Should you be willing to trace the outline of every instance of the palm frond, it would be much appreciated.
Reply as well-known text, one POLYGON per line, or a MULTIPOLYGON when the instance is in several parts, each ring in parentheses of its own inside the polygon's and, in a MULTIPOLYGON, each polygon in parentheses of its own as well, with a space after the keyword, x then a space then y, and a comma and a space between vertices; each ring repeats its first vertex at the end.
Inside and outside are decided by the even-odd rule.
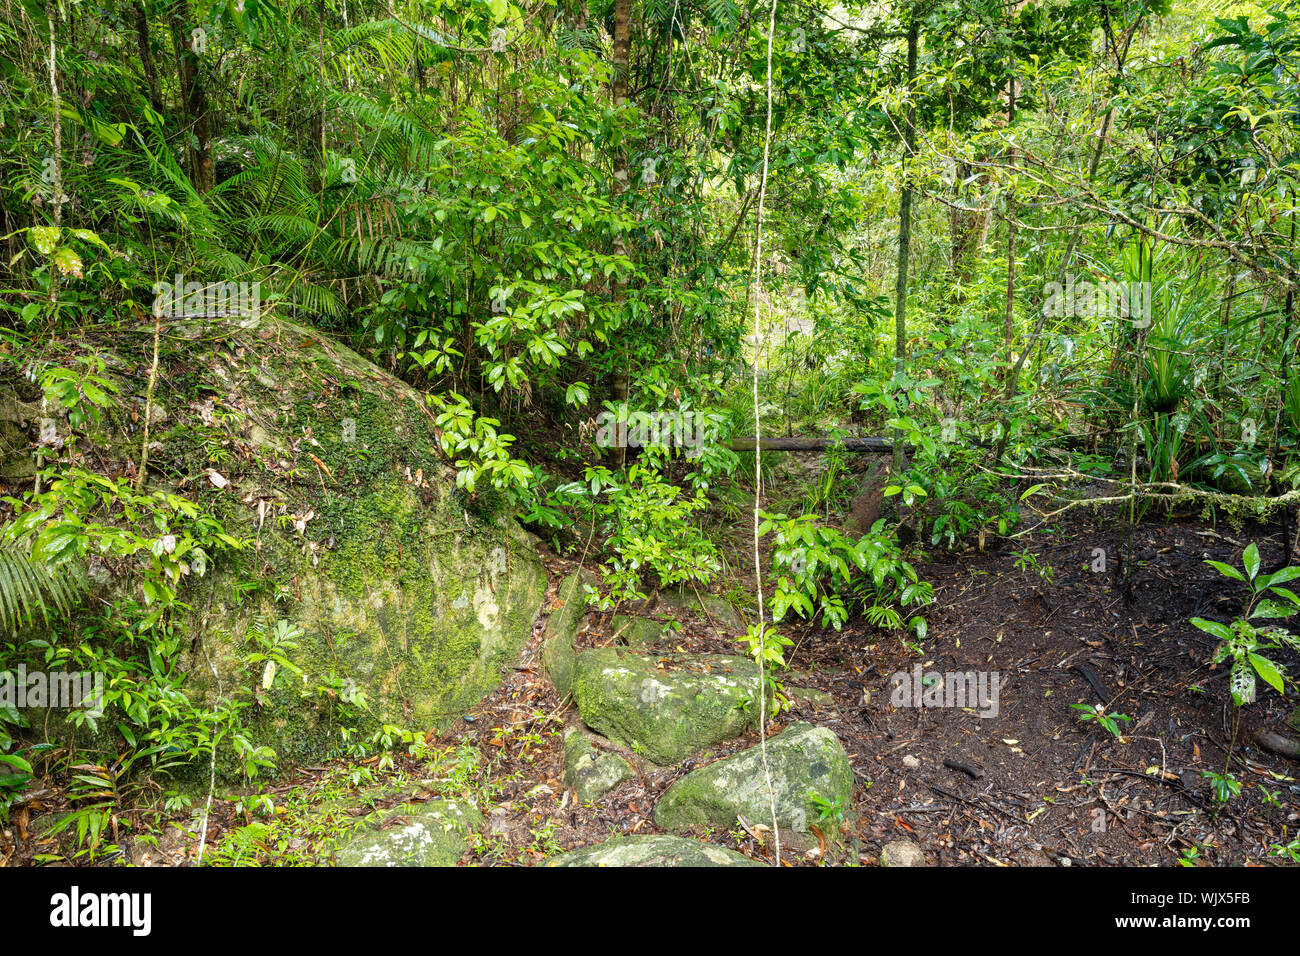
POLYGON ((52 566, 35 560, 20 543, 4 542, 0 544, 0 631, 13 635, 24 625, 38 618, 47 622, 53 617, 67 616, 85 589, 85 578, 75 566, 66 564, 52 566))

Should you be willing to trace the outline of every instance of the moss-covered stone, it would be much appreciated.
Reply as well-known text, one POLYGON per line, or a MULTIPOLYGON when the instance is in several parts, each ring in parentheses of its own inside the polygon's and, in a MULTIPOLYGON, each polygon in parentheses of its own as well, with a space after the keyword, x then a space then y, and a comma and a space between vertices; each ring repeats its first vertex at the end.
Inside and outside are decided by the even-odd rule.
POLYGON ((813 707, 832 707, 836 703, 833 695, 820 689, 793 685, 786 683, 784 687, 784 693, 792 702, 813 707))
POLYGON ((546 639, 541 650, 541 659, 544 670, 554 686, 559 697, 563 701, 570 697, 577 654, 570 640, 562 636, 558 635, 546 639))
POLYGON ((593 573, 581 570, 572 573, 565 578, 558 588, 557 598, 559 605, 553 613, 547 623, 547 634, 551 637, 566 637, 571 642, 575 637, 587 608, 586 585, 595 586, 599 581, 593 573))
POLYGON ((555 687, 561 700, 568 698, 571 692, 576 656, 573 643, 587 605, 584 584, 597 582, 595 576, 589 572, 580 572, 569 575, 561 584, 558 590, 558 606, 552 613, 547 623, 546 637, 541 650, 541 657, 543 668, 555 687))
MULTIPOLYGON (((253 742, 273 745, 282 763, 315 761, 341 743, 335 696, 364 695, 363 722, 383 721, 421 729, 444 726, 498 685, 504 668, 514 665, 545 594, 546 578, 532 539, 483 491, 477 498, 464 495, 443 458, 423 395, 351 350, 293 322, 265 316, 257 320, 167 322, 152 405, 147 488, 179 492, 219 520, 224 531, 249 543, 240 551, 213 552, 206 577, 191 574, 179 596, 189 606, 181 663, 188 691, 210 702, 222 697, 257 703, 244 711, 253 742), (262 667, 246 660, 281 618, 302 631, 288 657, 305 672, 302 680, 282 668, 269 691, 261 689, 262 667)), ((133 329, 130 347, 116 348, 110 332, 93 344, 115 382, 119 403, 76 446, 103 470, 130 473, 140 458, 149 363, 140 358, 133 329)), ((105 588, 137 587, 135 578, 124 577, 105 588)))
POLYGON ((697 593, 696 589, 689 586, 682 586, 678 588, 672 588, 659 592, 658 600, 669 607, 689 610, 710 623, 731 631, 742 632, 746 629, 745 620, 738 610, 723 598, 701 590, 697 593))
POLYGON ((810 822, 818 825, 824 830, 833 829, 833 820, 825 818, 813 795, 826 806, 837 806, 841 815, 849 811, 854 779, 849 759, 839 740, 830 730, 799 722, 766 742, 773 791, 768 791, 760 747, 755 746, 686 775, 671 786, 655 807, 655 821, 667 830, 679 830, 698 825, 731 827, 740 815, 753 822, 770 822, 774 797, 778 827, 798 833, 807 832, 810 822))
POLYGON ((666 623, 648 618, 617 615, 612 619, 611 628, 614 635, 620 638, 629 646, 639 646, 657 643, 662 638, 667 627, 666 623))
POLYGON ((594 730, 662 765, 672 764, 717 743, 741 735, 757 722, 758 667, 749 659, 718 655, 647 657, 617 647, 586 650, 578 654, 572 693, 584 722, 594 730))
POLYGON ((406 806, 385 815, 376 828, 367 828, 351 833, 335 854, 336 864, 347 867, 438 867, 455 866, 468 848, 471 833, 483 824, 482 816, 472 805, 456 801, 441 800, 406 806))
POLYGON ((577 850, 555 857, 548 861, 547 866, 568 867, 608 866, 615 867, 683 867, 760 866, 764 865, 735 852, 690 839, 664 835, 645 835, 626 837, 616 837, 599 844, 577 850))
POLYGON ((911 841, 901 840, 885 844, 882 848, 880 859, 880 866, 897 868, 924 867, 928 865, 924 852, 918 845, 911 841))
POLYGON ((572 728, 567 732, 564 742, 565 766, 565 783, 574 789, 579 802, 585 804, 596 800, 635 774, 631 765, 619 755, 612 753, 602 753, 593 746, 579 730, 572 728))

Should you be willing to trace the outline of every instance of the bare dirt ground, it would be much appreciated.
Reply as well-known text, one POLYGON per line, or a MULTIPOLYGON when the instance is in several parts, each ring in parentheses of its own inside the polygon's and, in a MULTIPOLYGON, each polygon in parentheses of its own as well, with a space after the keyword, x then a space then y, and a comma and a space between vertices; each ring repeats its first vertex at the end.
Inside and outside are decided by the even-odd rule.
MULTIPOLYGON (((858 621, 837 632, 808 626, 788 631, 796 639, 786 683, 827 691, 834 702, 798 702, 771 727, 774 733, 791 719, 807 719, 836 731, 851 755, 858 782, 853 830, 843 844, 784 862, 876 862, 882 844, 910 838, 941 865, 1286 865, 1274 848, 1294 840, 1300 821, 1300 765, 1254 745, 1255 729, 1281 730, 1293 704, 1265 687, 1258 701, 1233 714, 1224 667, 1209 664, 1216 640, 1187 623, 1192 615, 1227 621, 1241 608, 1242 592, 1203 563, 1207 557, 1238 565, 1246 542, 1258 542, 1266 569, 1283 557, 1279 528, 1214 529, 1197 521, 1151 519, 1132 530, 1112 516, 1095 518, 1078 512, 1049 533, 1027 536, 1010 549, 937 556, 917 570, 936 586, 928 637, 919 656, 897 639, 858 621), (997 671, 1003 681, 996 716, 980 717, 973 709, 894 707, 889 676, 919 665, 927 672, 997 671), (1078 719, 1080 702, 1132 718, 1118 724, 1122 737, 1078 719), (1241 794, 1217 807, 1205 772, 1230 773, 1242 784, 1241 794), (1107 556, 1107 571, 1096 571, 1098 548, 1107 556)), ((517 845, 523 862, 544 857, 536 835, 542 829, 551 849, 587 845, 618 833, 657 833, 652 814, 657 796, 692 766, 648 772, 611 792, 594 807, 577 807, 564 788, 559 726, 579 719, 561 707, 538 667, 524 666, 474 716, 445 735, 499 753, 520 736, 500 729, 532 727, 543 741, 528 748, 526 765, 504 752, 502 768, 517 775, 498 814, 498 844, 517 845)), ((661 650, 735 653, 733 634, 687 614, 661 650)), ((764 860, 771 854, 761 838, 739 826, 727 833, 700 831, 697 835, 764 860)), ((596 646, 613 642, 606 616, 592 613, 579 634, 579 645, 596 646)), ((719 751, 719 756, 756 743, 753 734, 719 751)), ((1279 661, 1294 671, 1298 662, 1285 654, 1279 661)))

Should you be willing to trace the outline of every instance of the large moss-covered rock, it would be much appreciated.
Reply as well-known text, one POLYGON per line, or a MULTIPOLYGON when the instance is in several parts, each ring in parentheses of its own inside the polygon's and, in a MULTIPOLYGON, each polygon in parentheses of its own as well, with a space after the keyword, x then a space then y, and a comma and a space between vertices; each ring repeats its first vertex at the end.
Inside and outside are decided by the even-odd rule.
POLYGON ((757 665, 745 658, 717 655, 649 657, 618 648, 584 650, 577 659, 572 693, 584 722, 596 731, 662 765, 671 764, 722 741, 741 735, 757 722, 757 665))
POLYGON ((574 641, 587 605, 585 584, 594 584, 596 580, 592 573, 579 571, 567 576, 559 587, 557 598, 559 603, 548 620, 546 634, 541 652, 542 665, 562 701, 570 695, 576 661, 574 641))
POLYGON ((684 867, 759 866, 763 865, 736 852, 697 841, 679 837, 662 835, 645 835, 628 837, 616 837, 599 844, 577 850, 555 857, 548 861, 548 866, 569 867, 607 866, 618 867, 684 867))
MULTIPOLYGON (((546 579, 532 540, 485 491, 473 498, 456 487, 455 472, 443 459, 423 395, 344 346, 295 323, 263 315, 260 319, 164 322, 157 382, 148 416, 150 423, 147 488, 178 492, 218 519, 224 531, 249 543, 241 551, 213 551, 206 576, 191 573, 179 597, 190 605, 183 648, 187 690, 205 699, 258 699, 245 713, 254 740, 276 748, 282 763, 312 761, 339 745, 336 699, 365 695, 363 718, 418 728, 445 726, 497 685, 505 668, 515 663, 544 595, 546 579), (270 689, 262 690, 263 668, 246 660, 280 619, 301 631, 288 655, 305 674, 301 679, 281 668, 270 689)), ((140 460, 149 360, 135 329, 120 343, 109 332, 91 343, 117 390, 117 403, 100 423, 78 438, 77 447, 99 469, 130 474, 140 460)), ((106 592, 138 584, 127 574, 104 585, 106 592)))
POLYGON ((471 833, 482 825, 482 815, 471 805, 456 801, 441 800, 407 806, 386 815, 376 828, 368 828, 352 833, 335 854, 336 864, 347 867, 436 867, 455 866, 468 847, 471 833))
MULTIPOLYGON (((774 796, 778 827, 798 833, 807 832, 809 823, 818 823, 821 812, 814 796, 825 806, 837 806, 843 814, 850 806, 854 779, 849 759, 839 740, 830 730, 799 722, 766 742, 773 790, 769 791, 758 745, 688 774, 670 786, 655 808, 655 821, 667 830, 679 830, 698 825, 731 827, 740 815, 753 822, 767 823, 772 817, 771 801, 774 796)), ((823 830, 830 828, 826 819, 819 824, 823 830)))

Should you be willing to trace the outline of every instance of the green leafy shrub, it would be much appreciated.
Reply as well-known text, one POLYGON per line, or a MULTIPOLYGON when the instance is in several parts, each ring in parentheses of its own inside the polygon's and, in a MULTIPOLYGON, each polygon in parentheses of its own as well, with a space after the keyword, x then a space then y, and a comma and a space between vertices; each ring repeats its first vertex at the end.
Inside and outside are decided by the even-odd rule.
POLYGON ((1257 675, 1281 694, 1285 692, 1285 668, 1260 652, 1287 648, 1300 651, 1300 639, 1279 626, 1254 624, 1253 620, 1288 618, 1300 612, 1300 596, 1280 585, 1300 577, 1300 566, 1285 567, 1271 574, 1260 574, 1260 556, 1256 544, 1250 543, 1243 553, 1243 571, 1219 561, 1206 561, 1223 576, 1244 583, 1250 592, 1244 614, 1227 625, 1197 617, 1190 620, 1194 626, 1220 639, 1221 643, 1212 657, 1214 663, 1231 662, 1229 679, 1233 703, 1240 707, 1255 701, 1257 675))

